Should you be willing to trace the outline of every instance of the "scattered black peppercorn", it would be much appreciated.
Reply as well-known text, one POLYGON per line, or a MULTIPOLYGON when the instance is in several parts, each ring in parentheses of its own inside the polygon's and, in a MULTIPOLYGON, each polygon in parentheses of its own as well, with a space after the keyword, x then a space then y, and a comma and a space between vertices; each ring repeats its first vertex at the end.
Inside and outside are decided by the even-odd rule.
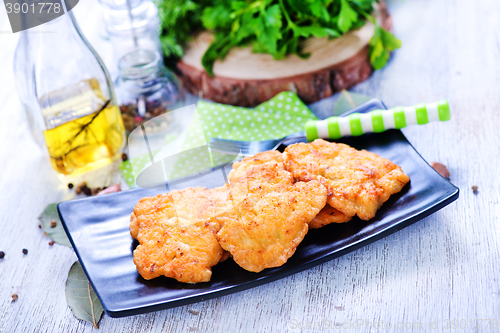
POLYGON ((43 228, 42 227, 41 224, 38 225, 39 229, 43 228))
POLYGON ((5 252, 1 251, 0 252, 0 259, 4 258, 5 256, 5 252))
POLYGON ((93 193, 91 193, 91 189, 87 187, 86 186, 83 190, 83 193, 84 191, 85 195, 89 196, 93 193))
POLYGON ((122 153, 122 157, 121 155, 122 161, 127 161, 128 159, 128 155, 124 153, 122 153))
POLYGON ((27 249, 24 249, 22 250, 23 254, 26 254, 24 255, 28 254, 28 250, 27 249))
POLYGON ((52 228, 56 227, 57 223, 55 220, 51 220, 50 224, 52 228))
POLYGON ((69 189, 71 189, 75 186, 71 183, 69 183, 68 186, 69 189))
POLYGON ((478 191, 478 186, 477 185, 473 185, 472 187, 473 193, 477 193, 478 191))
POLYGON ((94 196, 98 194, 104 189, 106 189, 106 187, 102 188, 98 187, 94 188, 91 188, 87 186, 86 182, 84 182, 75 187, 75 194, 83 194, 89 196, 94 196))
POLYGON ((50 241, 48 244, 51 246, 53 246, 55 242, 54 241, 50 241))
POLYGON ((12 302, 14 302, 18 299, 18 295, 16 294, 12 294, 12 302))

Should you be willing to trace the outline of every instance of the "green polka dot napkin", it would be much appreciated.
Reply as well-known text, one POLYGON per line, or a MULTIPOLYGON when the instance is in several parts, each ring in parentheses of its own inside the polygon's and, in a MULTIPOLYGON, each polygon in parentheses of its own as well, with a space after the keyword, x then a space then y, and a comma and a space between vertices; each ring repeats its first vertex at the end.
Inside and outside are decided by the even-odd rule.
MULTIPOLYGON (((196 109, 199 123, 193 121, 188 128, 182 146, 186 150, 198 147, 185 154, 179 153, 172 165, 168 179, 173 179, 189 175, 206 170, 207 168, 231 162, 235 156, 215 153, 208 154, 206 146, 212 136, 231 140, 258 141, 283 137, 290 134, 303 131, 305 122, 311 119, 317 119, 305 104, 292 92, 282 92, 266 102, 259 105, 253 109, 226 105, 202 101, 197 102, 196 109)), ((142 170, 150 161, 147 153, 122 163, 120 169, 128 186, 135 187, 134 176, 139 174, 138 170, 142 170)))

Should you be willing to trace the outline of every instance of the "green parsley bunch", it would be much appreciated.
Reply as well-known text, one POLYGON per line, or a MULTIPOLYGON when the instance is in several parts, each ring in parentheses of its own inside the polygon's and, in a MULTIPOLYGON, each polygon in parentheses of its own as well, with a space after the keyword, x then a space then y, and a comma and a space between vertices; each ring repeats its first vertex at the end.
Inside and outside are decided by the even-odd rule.
POLYGON ((282 59, 292 53, 304 59, 310 55, 302 52, 300 41, 312 36, 320 38, 336 38, 350 31, 362 27, 368 19, 375 24, 375 32, 370 42, 370 60, 375 70, 384 67, 389 58, 389 52, 401 47, 401 41, 378 25, 370 14, 373 10, 373 0, 159 0, 158 6, 162 27, 160 39, 163 51, 166 57, 182 57, 185 44, 195 33, 204 30, 211 30, 215 37, 202 58, 202 64, 209 75, 213 76, 213 64, 218 59, 223 60, 232 47, 251 46, 254 53, 269 53, 277 60, 282 59))

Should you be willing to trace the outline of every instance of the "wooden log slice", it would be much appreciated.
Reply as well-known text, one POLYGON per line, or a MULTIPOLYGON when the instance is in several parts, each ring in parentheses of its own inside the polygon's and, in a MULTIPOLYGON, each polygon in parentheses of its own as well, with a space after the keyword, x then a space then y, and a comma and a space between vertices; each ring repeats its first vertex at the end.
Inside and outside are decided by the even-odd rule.
MULTIPOLYGON (((306 103, 312 103, 343 89, 347 89, 367 79, 373 70, 368 57, 369 42, 374 32, 374 25, 368 21, 362 28, 348 33, 340 38, 329 40, 325 38, 310 38, 304 41, 303 51, 312 55, 305 60, 293 55, 278 61, 268 54, 252 54, 251 47, 235 48, 229 52, 224 61, 216 61, 213 70, 215 77, 210 77, 205 71, 201 63, 202 56, 208 47, 213 37, 209 32, 202 32, 189 44, 184 56, 177 64, 185 88, 194 95, 202 93, 203 97, 219 103, 242 106, 254 106, 266 101, 283 91, 294 91, 306 103)), ((392 20, 387 10, 386 4, 381 0, 379 4, 374 3, 374 16, 379 24, 388 30, 392 27, 392 20)))

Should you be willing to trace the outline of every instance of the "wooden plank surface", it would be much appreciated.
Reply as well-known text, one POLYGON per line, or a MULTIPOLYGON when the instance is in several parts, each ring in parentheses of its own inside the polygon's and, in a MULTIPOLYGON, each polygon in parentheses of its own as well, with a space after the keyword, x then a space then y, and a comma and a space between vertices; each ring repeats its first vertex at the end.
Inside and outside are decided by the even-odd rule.
MULTIPOLYGON (((499 247, 500 225, 499 185, 500 119, 500 24, 500 3, 492 0, 479 3, 468 1, 410 1, 390 0, 388 5, 394 21, 394 32, 403 42, 403 47, 395 53, 387 68, 377 72, 367 81, 356 87, 354 91, 380 98, 390 107, 448 98, 452 108, 452 121, 404 129, 409 140, 426 160, 444 162, 451 172, 451 181, 461 189, 459 200, 435 214, 382 240, 327 263, 278 281, 235 294, 199 303, 163 311, 119 319, 104 316, 99 326, 102 332, 282 332, 320 331, 307 328, 307 323, 320 322, 325 332, 336 331, 335 322, 345 327, 341 331, 368 332, 370 323, 381 328, 372 331, 416 331, 420 322, 424 331, 429 331, 429 324, 437 325, 437 331, 446 331, 447 320, 457 319, 468 326, 466 331, 495 332, 483 321, 477 330, 478 319, 500 320, 500 251, 499 247), (479 193, 473 194, 471 185, 479 186, 479 193)), ((38 227, 37 217, 46 204, 64 199, 67 195, 64 185, 59 183, 43 153, 31 139, 13 84, 12 57, 18 37, 10 33, 3 5, 0 11, 0 234, 0 251, 5 251, 6 257, 0 260, 0 332, 94 332, 92 324, 75 319, 66 303, 64 289, 67 273, 76 257, 71 249, 58 245, 48 246, 49 240, 38 227), (11 293, 19 294, 17 302, 11 302, 11 293), (29 250, 28 256, 21 253, 24 247, 29 250)), ((98 9, 94 0, 80 1, 75 11, 84 30, 100 52, 105 52, 105 46, 100 47, 92 14, 98 9)), ((311 106, 318 115, 331 115, 334 97, 311 106)))

